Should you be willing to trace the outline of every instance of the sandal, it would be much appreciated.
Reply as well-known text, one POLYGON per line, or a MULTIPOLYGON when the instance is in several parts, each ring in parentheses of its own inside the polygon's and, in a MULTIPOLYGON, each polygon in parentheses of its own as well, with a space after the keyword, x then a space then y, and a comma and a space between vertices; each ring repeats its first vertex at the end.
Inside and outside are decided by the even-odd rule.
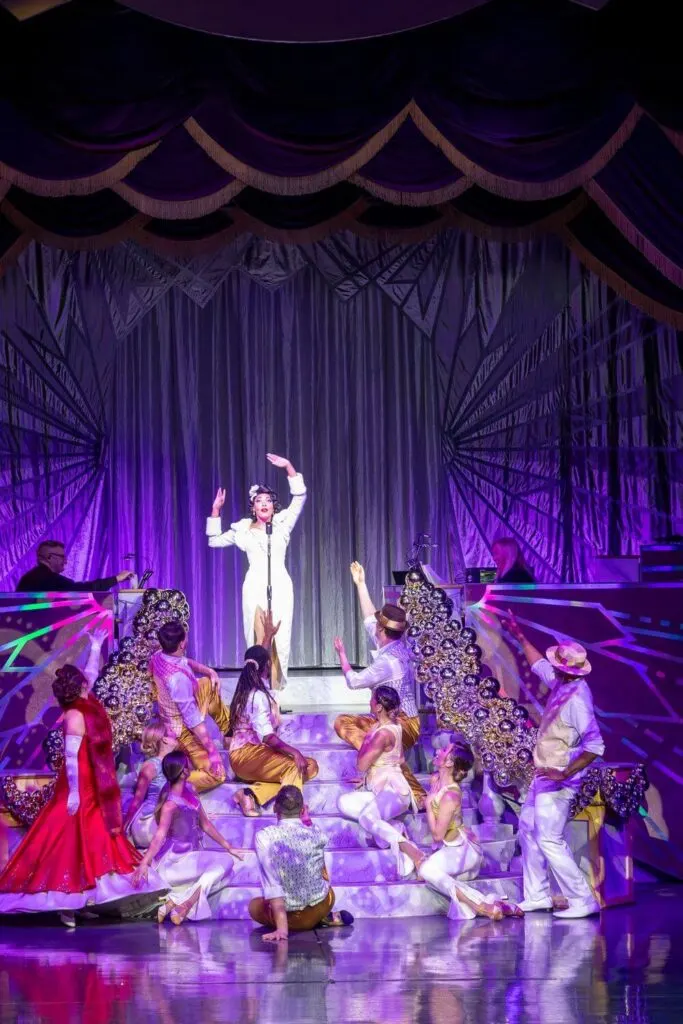
POLYGON ((194 894, 188 899, 181 904, 175 907, 170 913, 170 920, 174 925, 179 926, 183 923, 189 913, 199 900, 200 890, 198 887, 194 894))
POLYGON ((259 817, 261 813, 259 805, 256 799, 255 795, 251 789, 247 788, 236 791, 233 801, 239 808, 243 816, 251 818, 259 817))
POLYGON ((524 918, 524 911, 517 905, 501 900, 502 901, 497 901, 504 917, 524 918))
POLYGON ((172 911, 176 909, 175 905, 172 900, 168 900, 166 903, 159 907, 157 914, 157 923, 162 924, 168 914, 172 911))
POLYGON ((354 924, 354 918, 352 914, 344 909, 339 911, 330 911, 327 916, 320 921, 319 927, 327 928, 340 927, 346 927, 354 924))

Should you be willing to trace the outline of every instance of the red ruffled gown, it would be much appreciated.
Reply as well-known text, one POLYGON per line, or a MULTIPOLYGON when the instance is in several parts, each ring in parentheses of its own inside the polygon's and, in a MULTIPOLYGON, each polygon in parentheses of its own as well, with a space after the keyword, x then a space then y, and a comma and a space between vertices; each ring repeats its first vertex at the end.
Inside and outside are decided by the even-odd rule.
POLYGON ((147 881, 137 888, 131 886, 131 876, 141 859, 141 855, 121 832, 120 792, 116 778, 111 742, 111 728, 105 708, 90 694, 69 705, 83 712, 87 729, 78 753, 80 807, 72 817, 67 813, 68 784, 65 768, 60 771, 53 796, 40 813, 0 876, 0 913, 66 911, 133 898, 138 902, 141 895, 156 893, 167 889, 152 870, 147 881))

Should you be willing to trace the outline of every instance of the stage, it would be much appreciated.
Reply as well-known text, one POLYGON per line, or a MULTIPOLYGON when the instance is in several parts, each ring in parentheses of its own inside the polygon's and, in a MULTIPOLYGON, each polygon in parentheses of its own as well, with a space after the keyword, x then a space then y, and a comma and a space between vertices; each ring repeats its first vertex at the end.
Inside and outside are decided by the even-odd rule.
POLYGON ((4 921, 0 946, 0 989, 4 1020, 133 1024, 231 1021, 243 1024, 335 1024, 381 1022, 388 1024, 548 1024, 667 1024, 683 1019, 683 885, 640 886, 635 905, 613 909, 599 918, 562 922, 545 913, 528 915, 524 920, 453 922, 441 917, 359 922, 349 929, 295 935, 275 949, 268 947, 250 922, 213 922, 176 928, 145 923, 105 924, 85 922, 72 933, 44 918, 4 921))

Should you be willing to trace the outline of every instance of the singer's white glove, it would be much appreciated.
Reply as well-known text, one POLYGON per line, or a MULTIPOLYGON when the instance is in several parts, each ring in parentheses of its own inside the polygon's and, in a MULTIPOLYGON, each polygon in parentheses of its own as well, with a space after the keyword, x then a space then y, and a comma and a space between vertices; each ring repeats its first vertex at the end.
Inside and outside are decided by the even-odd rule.
POLYGON ((69 815, 74 815, 78 811, 80 804, 78 762, 78 754, 82 741, 82 737, 77 735, 67 735, 65 738, 65 767, 69 790, 67 802, 67 811, 69 815))

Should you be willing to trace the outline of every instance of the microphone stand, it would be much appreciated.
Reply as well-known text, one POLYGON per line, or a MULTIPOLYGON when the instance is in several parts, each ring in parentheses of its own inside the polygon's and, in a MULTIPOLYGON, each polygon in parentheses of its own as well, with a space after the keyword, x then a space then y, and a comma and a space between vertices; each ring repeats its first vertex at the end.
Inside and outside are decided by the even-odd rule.
POLYGON ((272 534, 273 526, 272 521, 266 523, 267 547, 267 609, 269 616, 272 615, 272 590, 271 567, 271 556, 272 534))

